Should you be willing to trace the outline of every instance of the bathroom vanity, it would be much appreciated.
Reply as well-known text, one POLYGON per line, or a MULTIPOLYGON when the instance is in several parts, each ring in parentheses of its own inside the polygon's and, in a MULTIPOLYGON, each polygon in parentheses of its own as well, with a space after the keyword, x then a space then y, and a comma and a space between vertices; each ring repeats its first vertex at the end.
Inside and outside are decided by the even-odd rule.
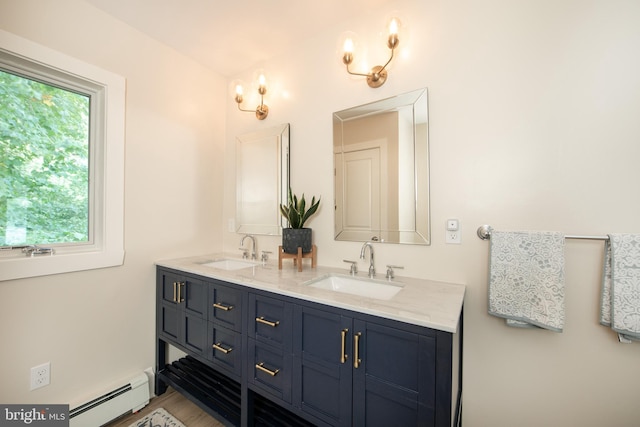
POLYGON ((401 277, 388 281, 371 281, 362 275, 357 280, 344 271, 320 267, 299 272, 289 264, 280 271, 275 264, 254 264, 247 261, 214 255, 157 262, 156 395, 163 394, 168 384, 185 395, 207 411, 224 417, 230 425, 411 426, 452 426, 459 410, 462 321, 462 307, 465 288, 461 285, 401 277), (347 284, 347 289, 330 290, 323 284, 332 282, 334 277, 347 284), (170 362, 168 344, 187 354, 170 362))

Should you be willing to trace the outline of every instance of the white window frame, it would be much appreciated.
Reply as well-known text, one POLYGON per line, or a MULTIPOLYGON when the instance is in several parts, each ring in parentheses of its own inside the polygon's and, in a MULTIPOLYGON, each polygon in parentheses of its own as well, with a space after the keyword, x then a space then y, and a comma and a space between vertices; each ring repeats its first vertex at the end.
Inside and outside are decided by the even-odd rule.
POLYGON ((95 122, 91 122, 91 130, 95 143, 90 158, 92 200, 89 217, 91 242, 84 244, 55 245, 55 254, 27 257, 20 251, 5 251, 0 256, 0 281, 110 267, 122 265, 124 261, 124 152, 125 130, 125 78, 30 41, 0 29, 0 63, 11 68, 29 70, 25 75, 36 75, 53 76, 59 80, 69 76, 71 81, 83 81, 92 91, 91 108, 95 108, 95 122))

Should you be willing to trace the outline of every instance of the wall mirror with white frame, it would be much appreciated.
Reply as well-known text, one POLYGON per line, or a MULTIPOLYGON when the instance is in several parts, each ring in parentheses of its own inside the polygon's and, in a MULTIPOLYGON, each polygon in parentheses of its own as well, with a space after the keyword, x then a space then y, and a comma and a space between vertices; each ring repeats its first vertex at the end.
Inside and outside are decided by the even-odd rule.
POLYGON ((289 124, 283 124, 277 126, 240 135, 236 139, 236 232, 245 234, 268 235, 280 235, 282 228, 285 224, 279 209, 280 204, 286 201, 289 184, 289 162, 290 128, 289 124))
POLYGON ((333 117, 334 186, 335 208, 335 240, 348 241, 373 241, 403 244, 430 245, 428 106, 427 88, 422 89, 336 112, 333 117))

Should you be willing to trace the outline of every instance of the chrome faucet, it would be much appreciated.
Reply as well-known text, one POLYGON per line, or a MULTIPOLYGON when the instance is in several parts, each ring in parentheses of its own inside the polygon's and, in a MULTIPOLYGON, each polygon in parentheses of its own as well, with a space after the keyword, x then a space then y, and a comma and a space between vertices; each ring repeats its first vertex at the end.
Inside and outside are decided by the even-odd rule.
POLYGON ((365 259, 365 251, 367 247, 370 249, 370 264, 368 272, 368 277, 373 278, 376 274, 374 262, 374 249, 371 243, 369 242, 365 242, 362 247, 361 251, 360 256, 361 259, 365 259))
MULTIPOLYGON (((257 247, 256 240, 254 236, 249 234, 247 234, 242 237, 240 245, 242 247, 239 249, 243 250, 244 242, 246 238, 250 238, 252 243, 251 252, 251 260, 257 260, 257 247)), ((244 253, 246 254, 246 250, 244 253)))

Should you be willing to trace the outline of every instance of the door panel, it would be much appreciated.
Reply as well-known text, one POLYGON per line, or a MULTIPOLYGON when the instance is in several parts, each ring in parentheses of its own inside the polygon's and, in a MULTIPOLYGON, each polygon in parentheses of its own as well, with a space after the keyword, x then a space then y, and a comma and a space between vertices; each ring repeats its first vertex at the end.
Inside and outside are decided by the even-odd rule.
POLYGON ((344 174, 345 182, 344 186, 345 198, 349 203, 344 206, 343 215, 343 225, 345 230, 380 230, 380 217, 381 213, 380 202, 380 151, 378 147, 362 150, 344 153, 344 174))
POLYGON ((295 306, 295 333, 294 352, 297 356, 295 361, 296 371, 295 382, 296 388, 295 403, 305 412, 333 425, 351 426, 351 389, 352 371, 350 355, 351 351, 351 318, 337 314, 302 306, 295 306))

